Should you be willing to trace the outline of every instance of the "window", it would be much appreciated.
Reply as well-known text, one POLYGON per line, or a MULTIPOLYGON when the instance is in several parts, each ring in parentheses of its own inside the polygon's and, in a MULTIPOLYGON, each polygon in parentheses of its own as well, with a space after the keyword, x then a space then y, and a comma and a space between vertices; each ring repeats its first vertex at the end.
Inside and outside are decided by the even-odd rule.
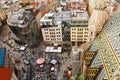
POLYGON ((77 34, 81 34, 81 32, 77 32, 77 34))
POLYGON ((88 32, 83 32, 86 34, 88 34, 88 32))
POLYGON ((49 38, 46 38, 46 40, 49 40, 49 38))
POLYGON ((49 29, 44 29, 44 31, 47 31, 49 29))
POLYGON ((72 38, 72 40, 75 40, 75 38, 72 38))
POLYGON ((79 32, 79 34, 83 34, 83 32, 79 32))
POLYGON ((73 21, 70 23, 74 23, 72 24, 77 23, 77 21, 73 21))
POLYGON ((76 35, 72 35, 72 37, 76 37, 76 35))
POLYGON ((83 39, 79 38, 77 40, 79 41, 83 39))
POLYGON ((60 31, 60 29, 56 29, 56 31, 60 31))
POLYGON ((59 35, 57 35, 57 37, 62 37, 59 35))
POLYGON ((91 32, 91 37, 93 34, 93 32, 91 32))
POLYGON ((78 35, 77 37, 84 37, 82 35, 78 35))
POLYGON ((49 29, 49 31, 56 31, 53 29, 49 29))
POLYGON ((45 35, 45 37, 49 37, 49 35, 45 35))
POLYGON ((88 37, 88 35, 84 35, 84 37, 88 37))
POLYGON ((58 34, 60 34, 60 32, 55 32, 58 34))
POLYGON ((48 34, 48 32, 45 32, 45 34, 48 34))
POLYGON ((57 38, 57 40, 61 40, 61 38, 57 38))
POLYGON ((50 34, 56 34, 54 32, 50 32, 50 34))
POLYGON ((84 29, 87 30, 88 30, 88 28, 84 29))
POLYGON ((84 38, 84 40, 87 40, 87 38, 84 38))

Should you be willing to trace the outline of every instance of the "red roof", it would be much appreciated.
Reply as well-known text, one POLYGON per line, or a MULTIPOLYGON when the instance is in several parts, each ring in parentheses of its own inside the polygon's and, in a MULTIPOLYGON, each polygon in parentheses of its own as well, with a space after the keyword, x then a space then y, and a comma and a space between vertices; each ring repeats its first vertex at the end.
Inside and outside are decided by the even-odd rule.
POLYGON ((12 69, 0 68, 0 77, 1 75, 0 80, 10 80, 11 75, 12 73, 12 69))
POLYGON ((75 2, 70 2, 72 3, 68 3, 67 6, 67 7, 72 9, 73 10, 81 10, 79 11, 83 10, 86 10, 86 6, 87 7, 85 3, 75 2))
POLYGON ((117 7, 114 7, 112 11, 115 12, 119 9, 119 6, 115 6, 117 7))

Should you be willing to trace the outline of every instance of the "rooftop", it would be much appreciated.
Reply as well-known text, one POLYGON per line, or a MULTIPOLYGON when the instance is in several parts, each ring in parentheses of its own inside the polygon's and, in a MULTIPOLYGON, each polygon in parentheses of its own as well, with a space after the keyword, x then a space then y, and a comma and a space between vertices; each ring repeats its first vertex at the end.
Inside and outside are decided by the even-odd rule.
POLYGON ((31 16, 31 11, 29 9, 29 11, 22 9, 21 9, 18 11, 13 13, 9 13, 8 16, 7 22, 9 25, 21 27, 22 29, 22 27, 26 27, 31 16))
POLYGON ((54 21, 66 21, 71 20, 72 15, 71 12, 72 11, 63 11, 65 12, 60 12, 55 14, 54 17, 54 21))
POLYGON ((56 17, 64 17, 62 18, 67 17, 71 17, 71 11, 64 11, 62 12, 57 13, 53 16, 56 17))
POLYGON ((73 12, 73 16, 74 15, 72 18, 72 20, 88 20, 89 18, 87 11, 83 11, 85 12, 73 12))
POLYGON ((45 52, 54 52, 57 53, 55 52, 60 53, 62 52, 62 47, 57 47, 51 46, 47 46, 45 52))
POLYGON ((52 20, 54 13, 48 13, 46 14, 41 18, 40 22, 48 21, 52 21, 52 20))

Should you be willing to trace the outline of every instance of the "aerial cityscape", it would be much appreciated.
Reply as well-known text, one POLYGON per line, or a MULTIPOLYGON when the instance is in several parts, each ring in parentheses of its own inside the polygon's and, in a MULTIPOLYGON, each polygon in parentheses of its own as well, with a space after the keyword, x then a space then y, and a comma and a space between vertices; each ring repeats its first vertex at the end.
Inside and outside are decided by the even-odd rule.
POLYGON ((0 80, 120 80, 120 0, 0 0, 0 80))

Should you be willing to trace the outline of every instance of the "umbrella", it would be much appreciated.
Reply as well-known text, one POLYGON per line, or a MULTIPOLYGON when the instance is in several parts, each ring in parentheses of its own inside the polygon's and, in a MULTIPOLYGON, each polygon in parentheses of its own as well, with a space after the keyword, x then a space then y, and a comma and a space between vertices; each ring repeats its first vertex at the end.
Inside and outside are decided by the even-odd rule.
POLYGON ((38 58, 36 61, 37 64, 41 64, 45 62, 44 58, 38 58))
POLYGON ((55 64, 57 63, 57 60, 53 59, 52 59, 50 63, 55 64))

